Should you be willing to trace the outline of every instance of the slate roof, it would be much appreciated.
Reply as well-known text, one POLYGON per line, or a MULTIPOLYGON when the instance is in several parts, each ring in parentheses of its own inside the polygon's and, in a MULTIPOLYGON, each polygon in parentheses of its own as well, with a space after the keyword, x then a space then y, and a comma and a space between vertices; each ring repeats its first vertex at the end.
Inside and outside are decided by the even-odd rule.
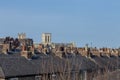
POLYGON ((95 56, 91 58, 95 61, 95 63, 99 65, 100 68, 104 68, 109 64, 109 60, 107 60, 107 57, 103 57, 95 56))
POLYGON ((91 58, 95 61, 93 62, 96 62, 99 66, 101 68, 103 68, 111 70, 114 69, 112 70, 119 68, 120 68, 120 58, 116 56, 110 56, 112 57, 104 56, 99 57, 101 56, 95 56, 91 58))
POLYGON ((28 60, 26 58, 22 57, 17 54, 6 55, 4 54, 0 54, 0 77, 3 78, 15 77, 22 76, 32 75, 32 76, 40 74, 46 74, 50 73, 59 72, 61 71, 61 65, 63 68, 62 62, 64 62, 64 61, 57 57, 48 55, 43 55, 45 54, 37 55, 40 56, 36 59, 28 60))
POLYGON ((120 80, 120 70, 117 70, 112 72, 106 73, 103 75, 99 75, 94 79, 97 80, 120 80))
POLYGON ((43 55, 40 54, 36 56, 40 56, 38 57, 40 58, 31 60, 32 63, 38 66, 36 66, 37 69, 41 69, 39 71, 40 74, 47 73, 51 73, 63 71, 59 68, 63 68, 64 63, 63 65, 64 61, 58 57, 49 55, 45 55, 41 54, 43 55))
POLYGON ((118 69, 119 68, 120 70, 120 57, 116 56, 111 56, 110 59, 110 64, 116 69, 118 69))
MULTIPOLYGON (((32 63, 27 60, 23 57, 15 57, 8 55, 0 54, 0 66, 4 74, 5 75, 0 75, 0 77, 4 78, 7 77, 5 78, 9 77, 18 76, 31 75, 36 74, 36 69, 35 69, 33 65, 32 67, 32 63)), ((1 71, 0 73, 2 73, 1 71)))
POLYGON ((93 70, 97 69, 98 65, 92 61, 88 58, 84 56, 79 55, 71 56, 71 54, 69 58, 68 56, 66 59, 68 61, 71 68, 71 70, 75 71, 86 70, 93 70))
MULTIPOLYGON (((44 74, 60 72, 64 72, 75 71, 79 72, 81 70, 95 70, 99 68, 99 67, 104 68, 102 67, 106 67, 106 65, 109 65, 110 69, 112 67, 115 67, 116 63, 115 64, 116 58, 117 57, 111 57, 111 58, 106 56, 102 57, 95 56, 91 58, 85 57, 86 56, 76 55, 67 55, 66 58, 62 58, 62 59, 58 57, 53 55, 37 54, 30 60, 29 60, 25 58, 20 56, 21 55, 17 53, 16 55, 15 53, 13 54, 4 55, 6 54, 0 54, 0 76, 1 78, 5 78, 14 77, 31 75, 33 76, 39 74, 44 74), (114 65, 111 65, 112 64, 114 65)), ((116 59, 119 59, 119 64, 120 62, 120 57, 116 59)))

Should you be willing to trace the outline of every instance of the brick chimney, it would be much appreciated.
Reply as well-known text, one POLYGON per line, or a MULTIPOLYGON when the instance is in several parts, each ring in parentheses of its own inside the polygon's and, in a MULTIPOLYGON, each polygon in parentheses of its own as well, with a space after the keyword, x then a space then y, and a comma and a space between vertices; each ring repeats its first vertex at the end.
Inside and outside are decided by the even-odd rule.
POLYGON ((25 51, 25 45, 22 45, 22 47, 21 56, 25 57, 27 59, 31 59, 33 54, 31 54, 33 53, 29 51, 25 51))
POLYGON ((1 47, 0 52, 6 54, 7 54, 7 53, 9 50, 9 44, 0 44, 0 49, 1 47))
POLYGON ((65 54, 64 49, 64 47, 59 46, 55 54, 57 56, 61 58, 63 57, 63 54, 65 54))
POLYGON ((33 54, 31 53, 33 52, 23 51, 21 52, 21 56, 25 57, 27 59, 31 59, 33 54))

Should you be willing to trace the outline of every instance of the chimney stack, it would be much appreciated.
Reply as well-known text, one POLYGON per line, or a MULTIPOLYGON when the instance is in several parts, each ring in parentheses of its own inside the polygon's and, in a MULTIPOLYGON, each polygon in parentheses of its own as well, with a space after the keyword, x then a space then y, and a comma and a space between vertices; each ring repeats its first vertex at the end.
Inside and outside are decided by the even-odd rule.
POLYGON ((31 59, 33 55, 32 52, 24 51, 22 51, 21 54, 21 56, 25 57, 27 59, 31 59))

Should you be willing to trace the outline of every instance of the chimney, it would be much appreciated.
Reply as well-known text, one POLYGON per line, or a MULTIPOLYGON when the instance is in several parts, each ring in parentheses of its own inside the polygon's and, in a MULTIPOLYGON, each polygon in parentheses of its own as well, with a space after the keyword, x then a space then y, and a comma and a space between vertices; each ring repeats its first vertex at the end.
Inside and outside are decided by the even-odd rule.
POLYGON ((91 52, 89 47, 87 50, 87 57, 91 57, 91 52))
POLYGON ((61 58, 62 58, 65 53, 64 51, 64 47, 61 46, 60 45, 55 53, 55 55, 61 58))
POLYGON ((31 53, 33 52, 23 51, 21 52, 21 56, 25 57, 27 59, 31 59, 33 54, 31 53))
POLYGON ((85 46, 85 50, 87 53, 88 49, 88 44, 86 44, 85 46))
POLYGON ((61 51, 59 51, 55 53, 55 56, 59 56, 57 57, 62 58, 64 57, 65 58, 66 53, 61 51))
POLYGON ((70 47, 66 47, 65 50, 66 53, 71 53, 71 48, 70 47))
POLYGON ((7 53, 9 50, 9 44, 0 44, 0 49, 1 47, 0 52, 6 54, 7 54, 7 53))
POLYGON ((33 53, 29 51, 25 51, 25 45, 22 45, 22 47, 21 56, 25 57, 27 59, 31 59, 33 54, 31 54, 33 53))
POLYGON ((79 53, 78 49, 75 47, 73 48, 72 49, 72 53, 76 55, 80 54, 79 53))

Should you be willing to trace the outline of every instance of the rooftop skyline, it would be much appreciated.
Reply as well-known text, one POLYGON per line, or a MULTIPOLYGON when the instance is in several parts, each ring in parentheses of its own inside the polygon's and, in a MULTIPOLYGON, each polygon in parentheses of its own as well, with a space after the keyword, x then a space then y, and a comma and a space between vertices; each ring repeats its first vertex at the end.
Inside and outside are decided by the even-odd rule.
POLYGON ((18 0, 11 0, 13 1, 8 0, 8 1, 4 0, 0 1, 0 37, 10 36, 17 37, 17 34, 23 32, 27 34, 27 37, 33 38, 35 42, 41 42, 41 34, 44 33, 49 32, 47 33, 52 33, 52 42, 76 42, 77 46, 84 46, 85 44, 89 44, 89 46, 106 47, 111 47, 115 48, 120 46, 120 36, 119 38, 120 30, 120 9, 120 1, 118 0, 102 0, 98 1, 94 0, 18 0))

